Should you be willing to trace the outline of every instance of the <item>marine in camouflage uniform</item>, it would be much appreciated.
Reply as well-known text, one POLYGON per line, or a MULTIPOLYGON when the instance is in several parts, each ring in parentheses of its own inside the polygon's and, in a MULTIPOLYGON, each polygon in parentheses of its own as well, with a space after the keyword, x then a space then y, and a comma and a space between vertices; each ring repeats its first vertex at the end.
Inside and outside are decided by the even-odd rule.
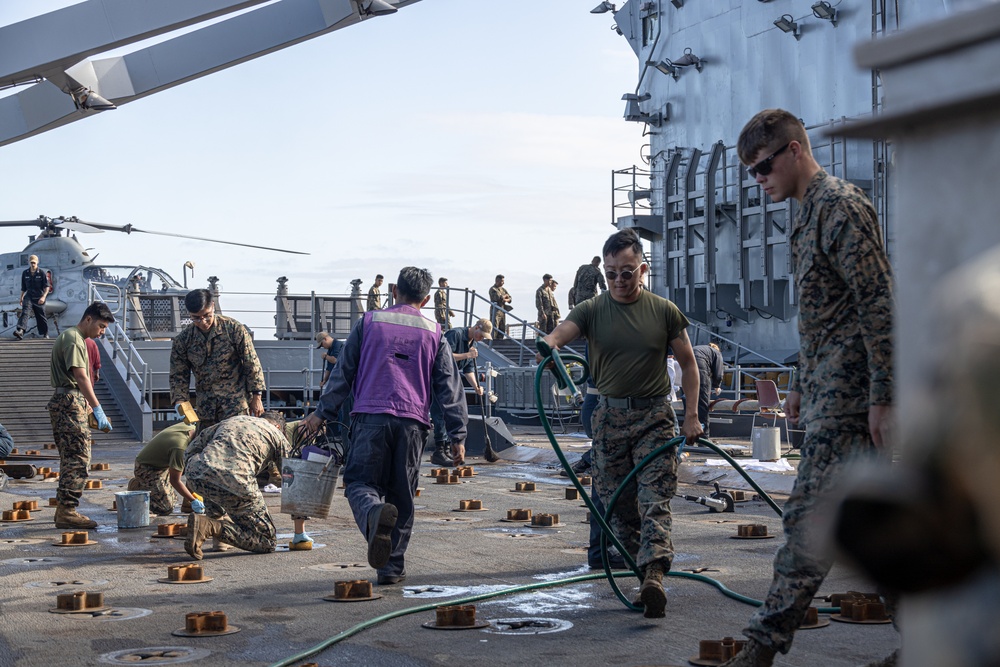
POLYGON ((573 288, 574 292, 573 299, 574 305, 579 304, 588 299, 598 295, 598 285, 602 291, 607 291, 607 286, 603 273, 599 267, 600 262, 600 258, 595 257, 593 263, 580 266, 576 274, 573 288))
POLYGON ((506 310, 505 305, 510 303, 511 299, 509 292, 503 286, 504 277, 500 274, 496 280, 496 284, 489 289, 489 296, 490 300, 493 305, 492 320, 494 328, 494 337, 498 340, 502 339, 507 333, 506 316, 506 310))
POLYGON ((379 289, 384 280, 383 275, 377 275, 374 283, 368 292, 366 310, 369 311, 378 310, 382 308, 382 303, 380 289, 379 289))
POLYGON ((185 457, 185 469, 188 488, 204 497, 207 517, 221 521, 220 541, 254 553, 272 553, 276 546, 276 531, 257 482, 257 476, 271 465, 280 466, 282 459, 289 455, 290 446, 282 431, 268 420, 250 416, 236 416, 200 432, 188 446, 185 457))
POLYGON ((548 288, 549 282, 553 277, 549 274, 545 274, 542 285, 536 289, 535 298, 535 302, 538 320, 537 321, 538 329, 544 333, 551 333, 555 326, 552 320, 552 306, 553 300, 550 292, 548 288))
POLYGON ((213 326, 205 334, 192 323, 173 339, 170 360, 170 377, 171 399, 174 404, 190 400, 190 375, 194 372, 197 397, 196 408, 202 430, 230 417, 249 414, 248 395, 261 393, 265 390, 264 374, 247 328, 235 319, 215 314, 213 326))
POLYGON ((435 293, 434 299, 435 315, 436 321, 441 325, 443 330, 448 330, 452 328, 450 319, 455 313, 448 308, 448 304, 447 281, 445 278, 439 278, 439 288, 435 293))
MULTIPOLYGON (((891 272, 873 205, 858 187, 824 172, 812 158, 802 124, 787 112, 771 110, 762 112, 745 127, 740 139, 740 155, 745 164, 754 164, 755 178, 777 202, 791 196, 802 201, 790 238, 790 251, 799 307, 800 365, 788 398, 789 417, 797 416, 806 429, 796 481, 783 513, 785 543, 775 556, 773 581, 763 605, 752 617, 744 633, 752 642, 726 665, 772 665, 773 651, 788 653, 793 636, 833 562, 830 554, 816 550, 811 528, 816 510, 841 477, 847 464, 877 452, 869 421, 878 419, 892 402, 892 339, 893 309, 891 272), (800 130, 764 138, 762 147, 753 145, 754 122, 777 122, 800 130)), ((889 596, 886 603, 891 611, 896 601, 889 596)), ((893 657, 879 664, 895 665, 893 657)))
POLYGON ((178 495, 170 481, 172 469, 178 479, 183 470, 185 450, 196 430, 195 426, 180 422, 164 429, 150 440, 137 456, 134 466, 133 478, 128 481, 128 491, 148 491, 150 495, 150 511, 157 515, 165 516, 171 514, 178 495))

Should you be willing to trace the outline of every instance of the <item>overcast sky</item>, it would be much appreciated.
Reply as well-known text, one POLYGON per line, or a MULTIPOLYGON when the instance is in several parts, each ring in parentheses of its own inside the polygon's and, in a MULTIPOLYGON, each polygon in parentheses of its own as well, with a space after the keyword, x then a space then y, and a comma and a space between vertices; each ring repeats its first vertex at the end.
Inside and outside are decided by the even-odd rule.
MULTIPOLYGON (((423 0, 392 15, 364 22, 0 149, 1 221, 63 215, 105 223, 284 247, 313 253, 303 257, 139 235, 78 235, 107 264, 147 264, 165 269, 180 280, 184 261, 196 262, 196 287, 210 275, 220 276, 223 291, 273 293, 279 276, 288 276, 291 292, 347 293, 350 279, 362 278, 366 290, 377 272, 391 281, 403 265, 417 265, 449 278, 452 287, 470 287, 485 294, 497 273, 505 273, 516 313, 534 320, 533 293, 545 271, 558 277, 562 308, 576 268, 598 253, 611 227, 611 171, 641 163, 642 125, 624 122, 622 95, 635 89, 638 62, 625 41, 612 30, 613 16, 588 13, 598 0, 556 0, 528 3, 493 0, 423 0)), ((0 5, 0 26, 73 3, 62 0, 4 0, 0 5)), ((273 326, 273 300, 260 298, 255 305, 266 312, 236 315, 253 326, 273 326)), ((6 252, 23 249, 29 230, 0 230, 0 246, 6 252)), ((249 309, 243 300, 228 299, 229 309, 249 309)))

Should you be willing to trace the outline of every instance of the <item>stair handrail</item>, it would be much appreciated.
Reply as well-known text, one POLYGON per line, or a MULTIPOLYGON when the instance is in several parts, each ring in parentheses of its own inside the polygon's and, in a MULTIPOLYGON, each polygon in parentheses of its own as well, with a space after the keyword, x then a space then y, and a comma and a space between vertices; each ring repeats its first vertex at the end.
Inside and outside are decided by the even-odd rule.
POLYGON ((744 393, 755 393, 754 389, 743 391, 743 375, 756 378, 759 373, 776 371, 789 373, 784 386, 782 393, 787 393, 790 389, 790 382, 794 366, 776 360, 747 346, 711 330, 709 327, 696 322, 691 322, 690 326, 695 329, 697 337, 692 341, 692 345, 696 344, 701 334, 705 334, 710 342, 720 342, 735 350, 734 363, 726 369, 732 371, 732 384, 731 391, 736 399, 742 398, 744 393), (749 371, 743 369, 739 362, 744 352, 755 355, 773 366, 764 368, 754 367, 749 371))
MULTIPOLYGON (((109 325, 107 330, 111 335, 105 338, 110 341, 112 350, 110 355, 112 359, 121 361, 126 371, 126 380, 138 393, 140 405, 147 407, 151 405, 152 385, 150 381, 151 371, 149 364, 145 362, 126 332, 128 300, 119 300, 119 308, 111 312, 122 311, 122 317, 109 325)), ((118 287, 114 284, 89 281, 89 301, 103 303, 110 306, 105 298, 96 287, 118 287)))
MULTIPOLYGON (((456 316, 462 326, 473 326, 478 319, 483 318, 493 322, 493 315, 498 306, 481 294, 472 289, 448 287, 444 288, 448 294, 448 309, 458 312, 456 316), (455 293, 461 294, 462 305, 456 308, 451 297, 455 293), (486 308, 488 314, 484 316, 476 313, 477 306, 486 308)), ((535 353, 534 340, 548 335, 539 329, 535 325, 509 311, 505 311, 508 324, 508 329, 520 327, 520 337, 513 336, 505 331, 504 336, 516 344, 518 349, 517 366, 535 366, 535 353), (509 326, 511 319, 515 322, 514 327, 509 326)), ((566 345, 563 349, 575 354, 583 354, 566 345)), ((433 310, 433 306, 426 306, 425 310, 433 310)))

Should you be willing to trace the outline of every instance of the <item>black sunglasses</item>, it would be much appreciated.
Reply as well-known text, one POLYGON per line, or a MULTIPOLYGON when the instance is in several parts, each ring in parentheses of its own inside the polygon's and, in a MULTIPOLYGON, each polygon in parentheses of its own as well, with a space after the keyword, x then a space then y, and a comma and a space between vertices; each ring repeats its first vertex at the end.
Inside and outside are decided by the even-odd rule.
POLYGON ((609 270, 604 273, 609 281, 615 281, 620 275, 623 281, 627 281, 631 279, 639 269, 639 266, 635 269, 618 272, 609 270))
POLYGON ((756 164, 747 168, 747 172, 751 178, 755 178, 758 174, 766 176, 766 175, 770 174, 773 168, 773 160, 780 154, 787 149, 791 142, 789 142, 766 158, 760 161, 756 164))

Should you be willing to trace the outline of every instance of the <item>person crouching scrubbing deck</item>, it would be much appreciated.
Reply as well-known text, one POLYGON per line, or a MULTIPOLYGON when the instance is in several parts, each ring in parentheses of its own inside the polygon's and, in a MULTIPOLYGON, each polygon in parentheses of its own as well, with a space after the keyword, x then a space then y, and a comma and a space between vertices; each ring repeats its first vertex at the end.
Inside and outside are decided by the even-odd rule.
MULTIPOLYGON (((187 485, 190 490, 203 496, 206 514, 190 513, 185 549, 196 560, 202 559, 202 545, 207 538, 217 538, 223 543, 256 553, 271 553, 276 548, 276 530, 255 477, 272 464, 280 468, 282 459, 289 455, 290 445, 284 434, 285 421, 282 414, 272 410, 260 417, 238 416, 227 419, 199 433, 188 446, 185 458, 187 485)), ((302 532, 301 524, 297 521, 296 532, 302 532)))
MULTIPOLYGON (((593 458, 595 490, 605 506, 633 467, 648 455, 674 437, 675 417, 670 401, 671 384, 665 369, 670 348, 682 367, 684 392, 691 397, 699 394, 699 373, 687 332, 688 321, 673 303, 642 288, 648 267, 643 260, 641 241, 633 230, 626 229, 612 235, 605 244, 603 254, 609 291, 579 303, 544 340, 555 349, 583 335, 587 340, 593 380, 601 396, 593 418, 593 458)), ((677 488, 678 451, 671 452, 644 468, 621 495, 610 525, 643 572, 640 600, 647 619, 665 616, 666 595, 662 585, 663 575, 670 570, 674 553, 671 540, 672 523, 670 502, 677 488)), ((686 406, 683 432, 688 442, 694 442, 702 433, 694 400, 686 406)))
POLYGON ((91 437, 87 414, 91 409, 100 430, 107 432, 113 429, 94 392, 89 373, 89 362, 85 342, 85 338, 97 338, 103 334, 108 324, 116 320, 106 305, 101 303, 93 303, 87 307, 79 323, 60 334, 53 346, 51 356, 51 382, 54 392, 47 406, 52 426, 53 437, 60 454, 60 471, 57 493, 57 507, 54 519, 56 528, 71 529, 88 529, 97 527, 97 523, 77 511, 87 477, 91 454, 91 437))
POLYGON ((353 386, 355 400, 352 413, 351 442, 344 470, 346 494, 357 524, 368 541, 368 563, 378 571, 378 585, 391 585, 403 581, 406 576, 404 558, 414 519, 414 496, 418 481, 420 458, 429 428, 429 414, 432 393, 443 410, 455 465, 463 463, 468 414, 455 362, 438 324, 422 316, 419 309, 428 302, 432 278, 427 270, 409 266, 401 270, 393 291, 394 305, 382 311, 369 311, 358 321, 348 338, 342 354, 320 398, 317 410, 302 422, 307 432, 315 432, 327 419, 334 419, 353 386))
POLYGON ((128 490, 135 491, 144 490, 150 492, 150 511, 156 515, 165 516, 172 513, 175 500, 175 491, 184 499, 191 502, 192 512, 204 513, 204 503, 193 495, 181 479, 184 468, 185 452, 196 430, 196 425, 180 422, 164 429, 150 440, 137 455, 134 467, 134 477, 128 482, 128 490))

